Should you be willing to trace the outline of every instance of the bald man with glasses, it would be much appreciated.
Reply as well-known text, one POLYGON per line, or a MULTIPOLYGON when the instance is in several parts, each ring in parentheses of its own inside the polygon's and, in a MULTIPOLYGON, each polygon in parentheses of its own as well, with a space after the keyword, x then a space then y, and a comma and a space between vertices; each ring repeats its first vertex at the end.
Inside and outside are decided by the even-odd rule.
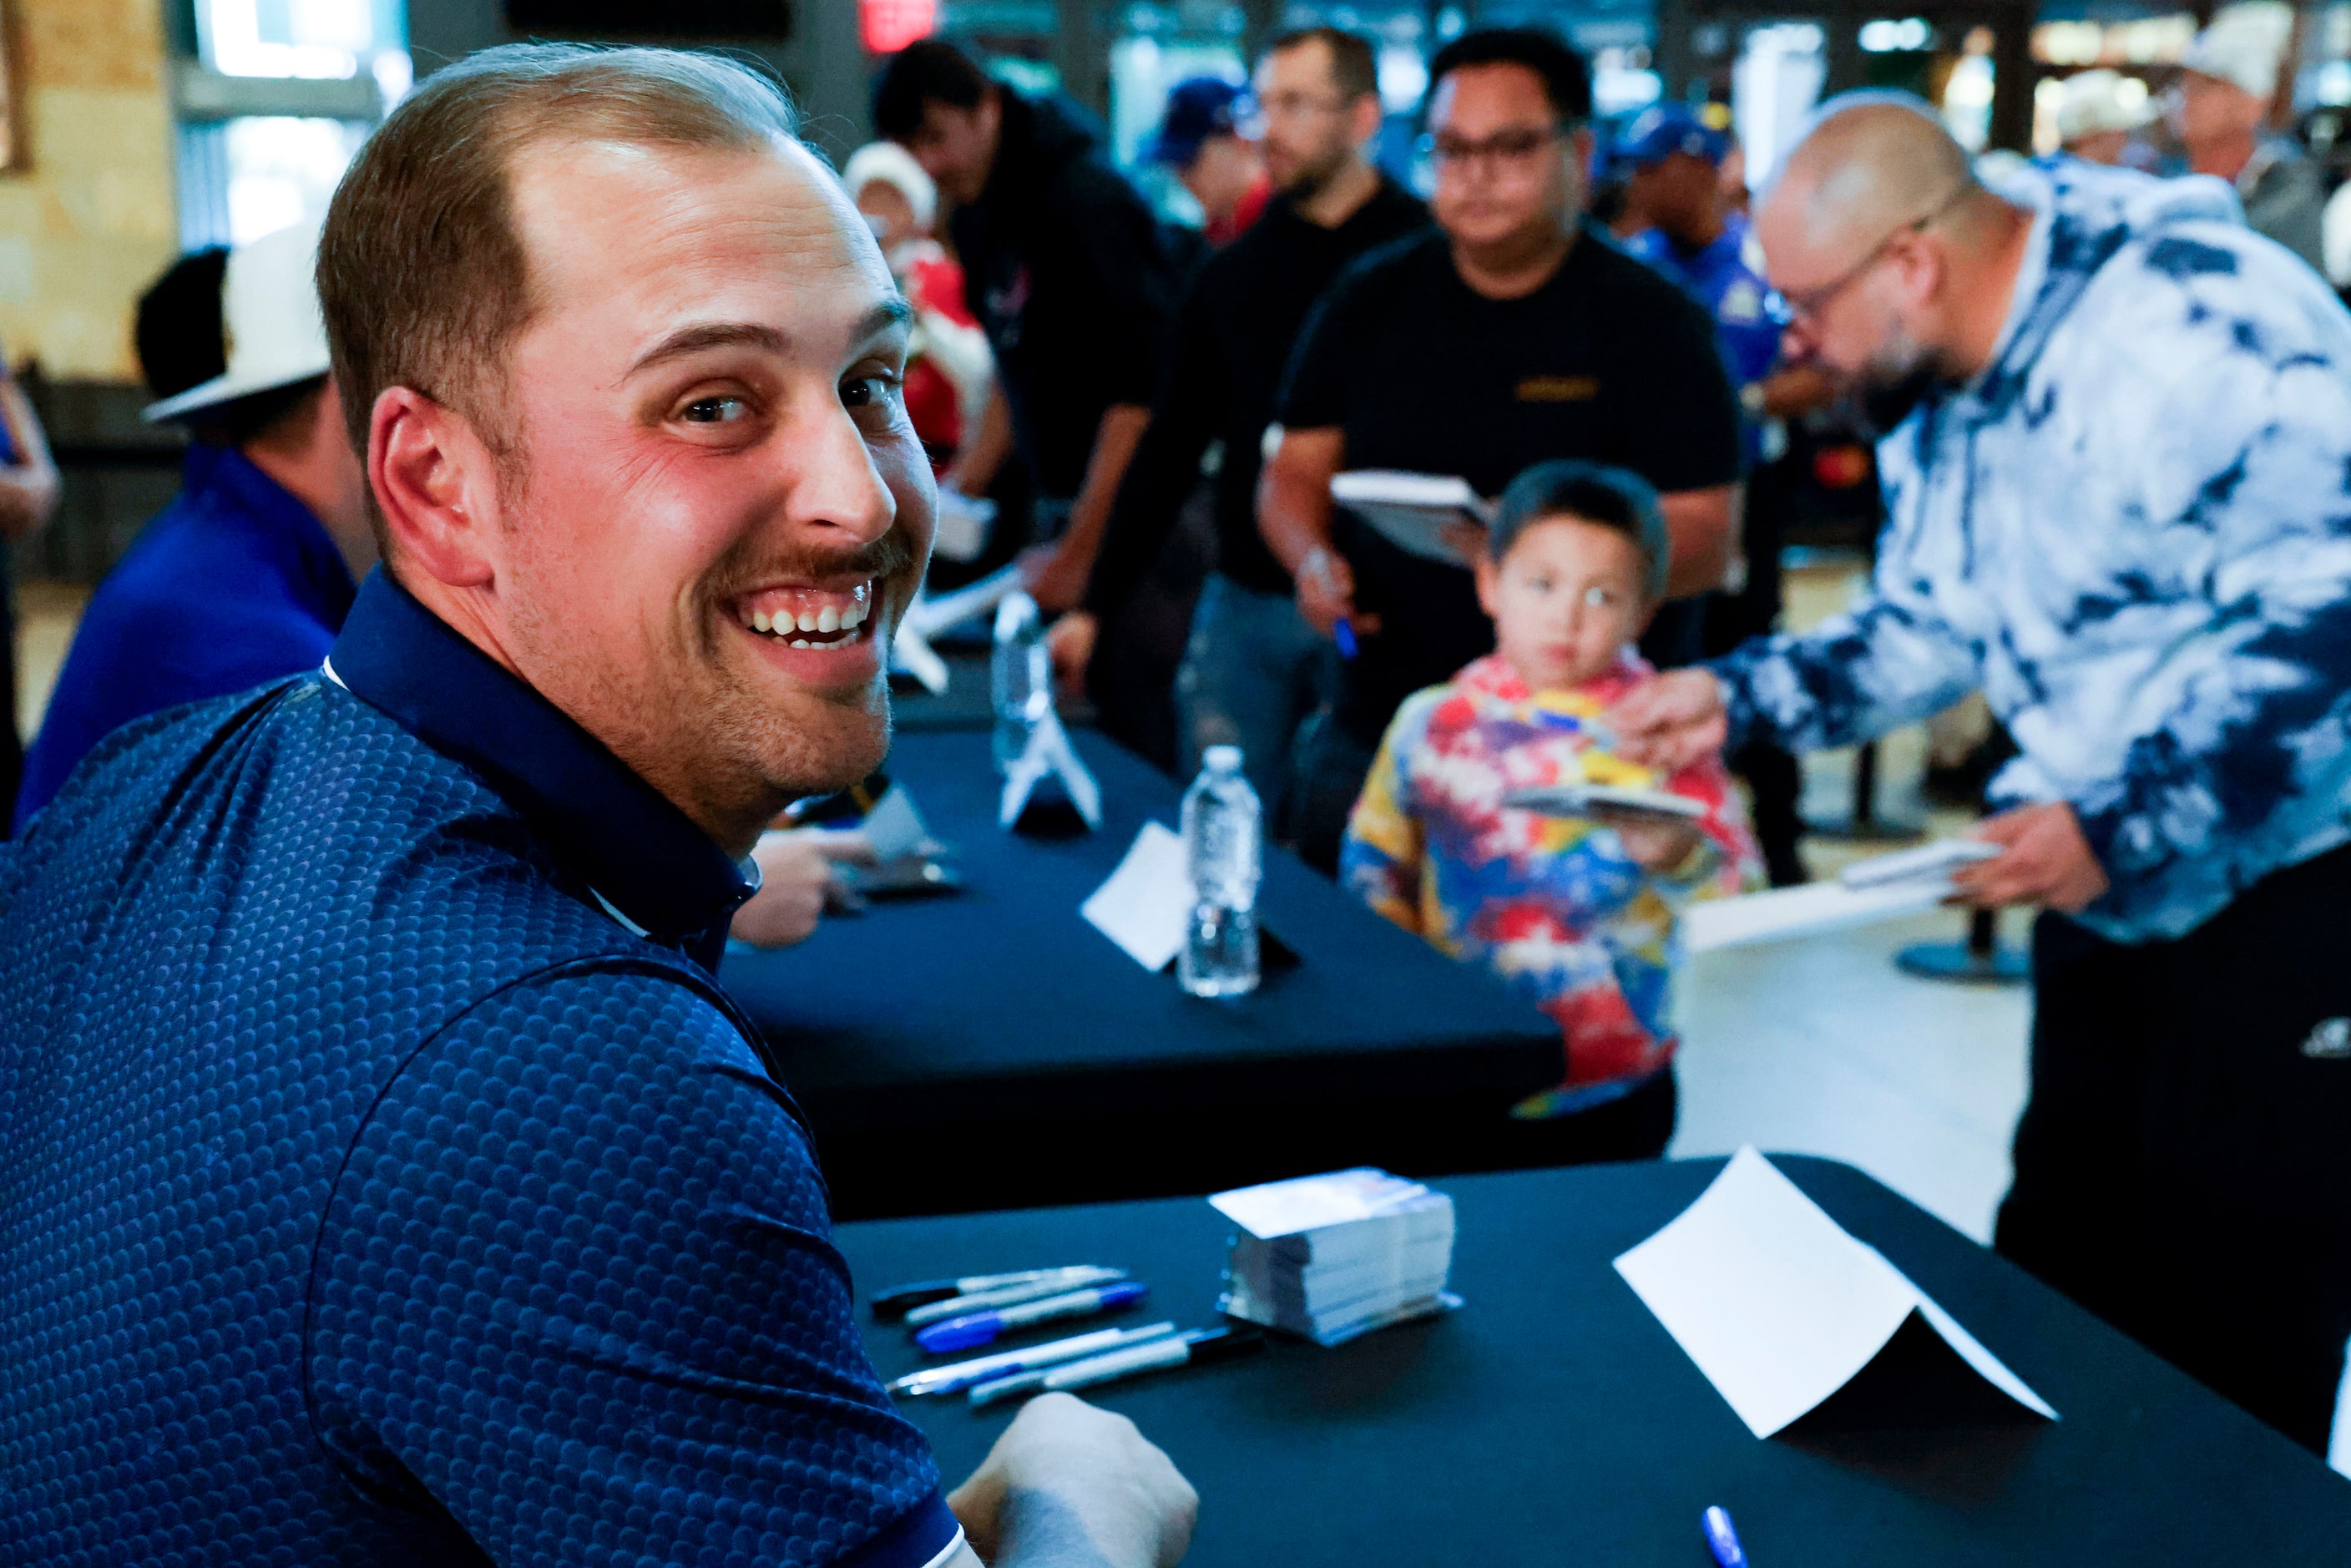
POLYGON ((1653 763, 1758 737, 1800 750, 1857 743, 1982 690, 2022 751, 1991 788, 2005 809, 1978 830, 2003 852, 1959 876, 1959 895, 1980 907, 2034 906, 2032 1080, 1995 1238, 2000 1250, 2309 1448, 2326 1449, 2351 1305, 2351 970, 2340 953, 2351 906, 2351 315, 2292 253, 2247 229, 2227 188, 2204 177, 2166 182, 2068 160, 1985 186, 1927 105, 1865 95, 1828 105, 1763 201, 1757 229, 1788 314, 1787 347, 1864 396, 1886 435, 1878 448, 1889 513, 1871 591, 1847 613, 1802 636, 1754 641, 1710 667, 1665 675, 1614 714, 1625 747, 1653 763))

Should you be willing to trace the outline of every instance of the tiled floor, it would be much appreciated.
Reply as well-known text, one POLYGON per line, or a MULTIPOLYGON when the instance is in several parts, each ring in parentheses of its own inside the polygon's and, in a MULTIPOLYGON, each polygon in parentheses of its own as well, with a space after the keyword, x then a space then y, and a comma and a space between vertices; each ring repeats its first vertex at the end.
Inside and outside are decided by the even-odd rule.
MULTIPOLYGON (((2009 1175, 2008 1140, 2024 1099, 2029 996, 2024 989, 1943 985, 1907 977, 1894 967, 1893 955, 1909 942, 1957 939, 1964 924, 1957 914, 1939 914, 1789 943, 1708 954, 1694 961, 1682 988, 1681 1121, 1673 1155, 1729 1154, 1741 1145, 1839 1158, 1863 1169, 1971 1237, 1985 1241, 2009 1175)), ((20 592, 19 708, 27 735, 35 727, 85 597, 79 591, 31 583, 20 592)), ((1882 747, 1883 799, 1893 815, 1920 816, 1916 784, 1924 761, 1924 737, 1911 730, 1882 747)), ((1851 756, 1827 753, 1806 760, 1807 812, 1818 819, 1835 815, 1850 802, 1851 756)), ((1792 619, 1807 624, 1834 611, 1852 590, 1852 573, 1827 568, 1799 573, 1792 585, 1792 619)), ((1875 849, 1813 841, 1806 852, 1819 873, 1875 849)), ((2336 1466, 2351 1474, 2351 1423, 2338 1417, 2336 1466)), ((1943 812, 1929 822, 1934 831, 1958 831, 1965 819, 1943 812)), ((2022 933, 2022 917, 2008 917, 2011 940, 2022 933)))

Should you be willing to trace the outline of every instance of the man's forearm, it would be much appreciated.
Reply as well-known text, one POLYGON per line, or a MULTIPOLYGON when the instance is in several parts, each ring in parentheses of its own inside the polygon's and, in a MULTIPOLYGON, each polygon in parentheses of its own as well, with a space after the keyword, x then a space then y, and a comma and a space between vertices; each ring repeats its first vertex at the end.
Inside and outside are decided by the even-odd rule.
POLYGON ((1071 508, 1069 525, 1061 543, 1061 551, 1074 571, 1089 575, 1098 552, 1120 485, 1150 422, 1150 409, 1140 405, 1118 404, 1106 409, 1099 423, 1084 478, 1071 508))
POLYGON ((1677 600, 1722 588, 1730 565, 1744 487, 1732 485, 1665 495, 1659 499, 1672 546, 1667 598, 1677 600))
POLYGON ((1332 532, 1331 475, 1336 471, 1335 439, 1330 456, 1320 451, 1316 434, 1288 434, 1260 474, 1258 510, 1260 535, 1274 556, 1294 578, 1308 557, 1329 547, 1332 532))
POLYGON ((1000 379, 992 382, 976 430, 959 452, 946 478, 965 495, 983 495, 992 485, 1004 462, 1011 454, 1013 440, 1008 403, 1000 379))

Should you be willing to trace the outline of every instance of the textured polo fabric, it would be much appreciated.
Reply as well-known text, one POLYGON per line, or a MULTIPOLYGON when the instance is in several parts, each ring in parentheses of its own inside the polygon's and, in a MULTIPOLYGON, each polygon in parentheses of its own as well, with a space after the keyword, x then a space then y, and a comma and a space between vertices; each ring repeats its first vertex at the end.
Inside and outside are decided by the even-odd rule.
POLYGON ((377 575, 362 590, 331 669, 259 691, 134 724, 104 743, 0 865, 0 1558, 8 1564, 854 1564, 915 1568, 956 1540, 925 1443, 891 1407, 863 1354, 807 1131, 748 1025, 705 967, 746 885, 721 852, 600 746, 377 575))
POLYGON ((183 487, 99 585, 81 619, 29 754, 15 815, 20 823, 46 805, 80 759, 107 734, 133 719, 183 704, 231 694, 319 666, 352 604, 354 588, 348 566, 323 526, 300 501, 234 449, 197 444, 187 452, 183 487))

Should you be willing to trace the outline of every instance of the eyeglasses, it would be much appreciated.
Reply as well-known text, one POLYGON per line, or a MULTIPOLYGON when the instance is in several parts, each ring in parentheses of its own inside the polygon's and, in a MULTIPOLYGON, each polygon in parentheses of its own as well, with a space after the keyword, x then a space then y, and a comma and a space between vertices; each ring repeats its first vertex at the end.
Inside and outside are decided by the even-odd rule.
POLYGON ((1254 101, 1254 116, 1261 120, 1282 119, 1301 119, 1314 115, 1336 114, 1349 107, 1349 100, 1336 96, 1320 96, 1299 92, 1292 92, 1256 98, 1254 101))
POLYGON ((1834 299, 1868 273, 1900 238, 1921 233, 1980 188, 1972 179, 1963 182, 1947 199, 1922 215, 1900 225, 1882 237, 1862 257, 1830 282, 1795 295, 1776 288, 1766 295, 1763 308, 1766 319, 1784 330, 1816 322, 1834 299))
POLYGON ((1564 127, 1555 124, 1543 128, 1524 127, 1505 129, 1483 139, 1472 140, 1442 133, 1422 136, 1417 143, 1419 150, 1441 167, 1465 167, 1480 162, 1493 168, 1523 168, 1565 136, 1564 127))

